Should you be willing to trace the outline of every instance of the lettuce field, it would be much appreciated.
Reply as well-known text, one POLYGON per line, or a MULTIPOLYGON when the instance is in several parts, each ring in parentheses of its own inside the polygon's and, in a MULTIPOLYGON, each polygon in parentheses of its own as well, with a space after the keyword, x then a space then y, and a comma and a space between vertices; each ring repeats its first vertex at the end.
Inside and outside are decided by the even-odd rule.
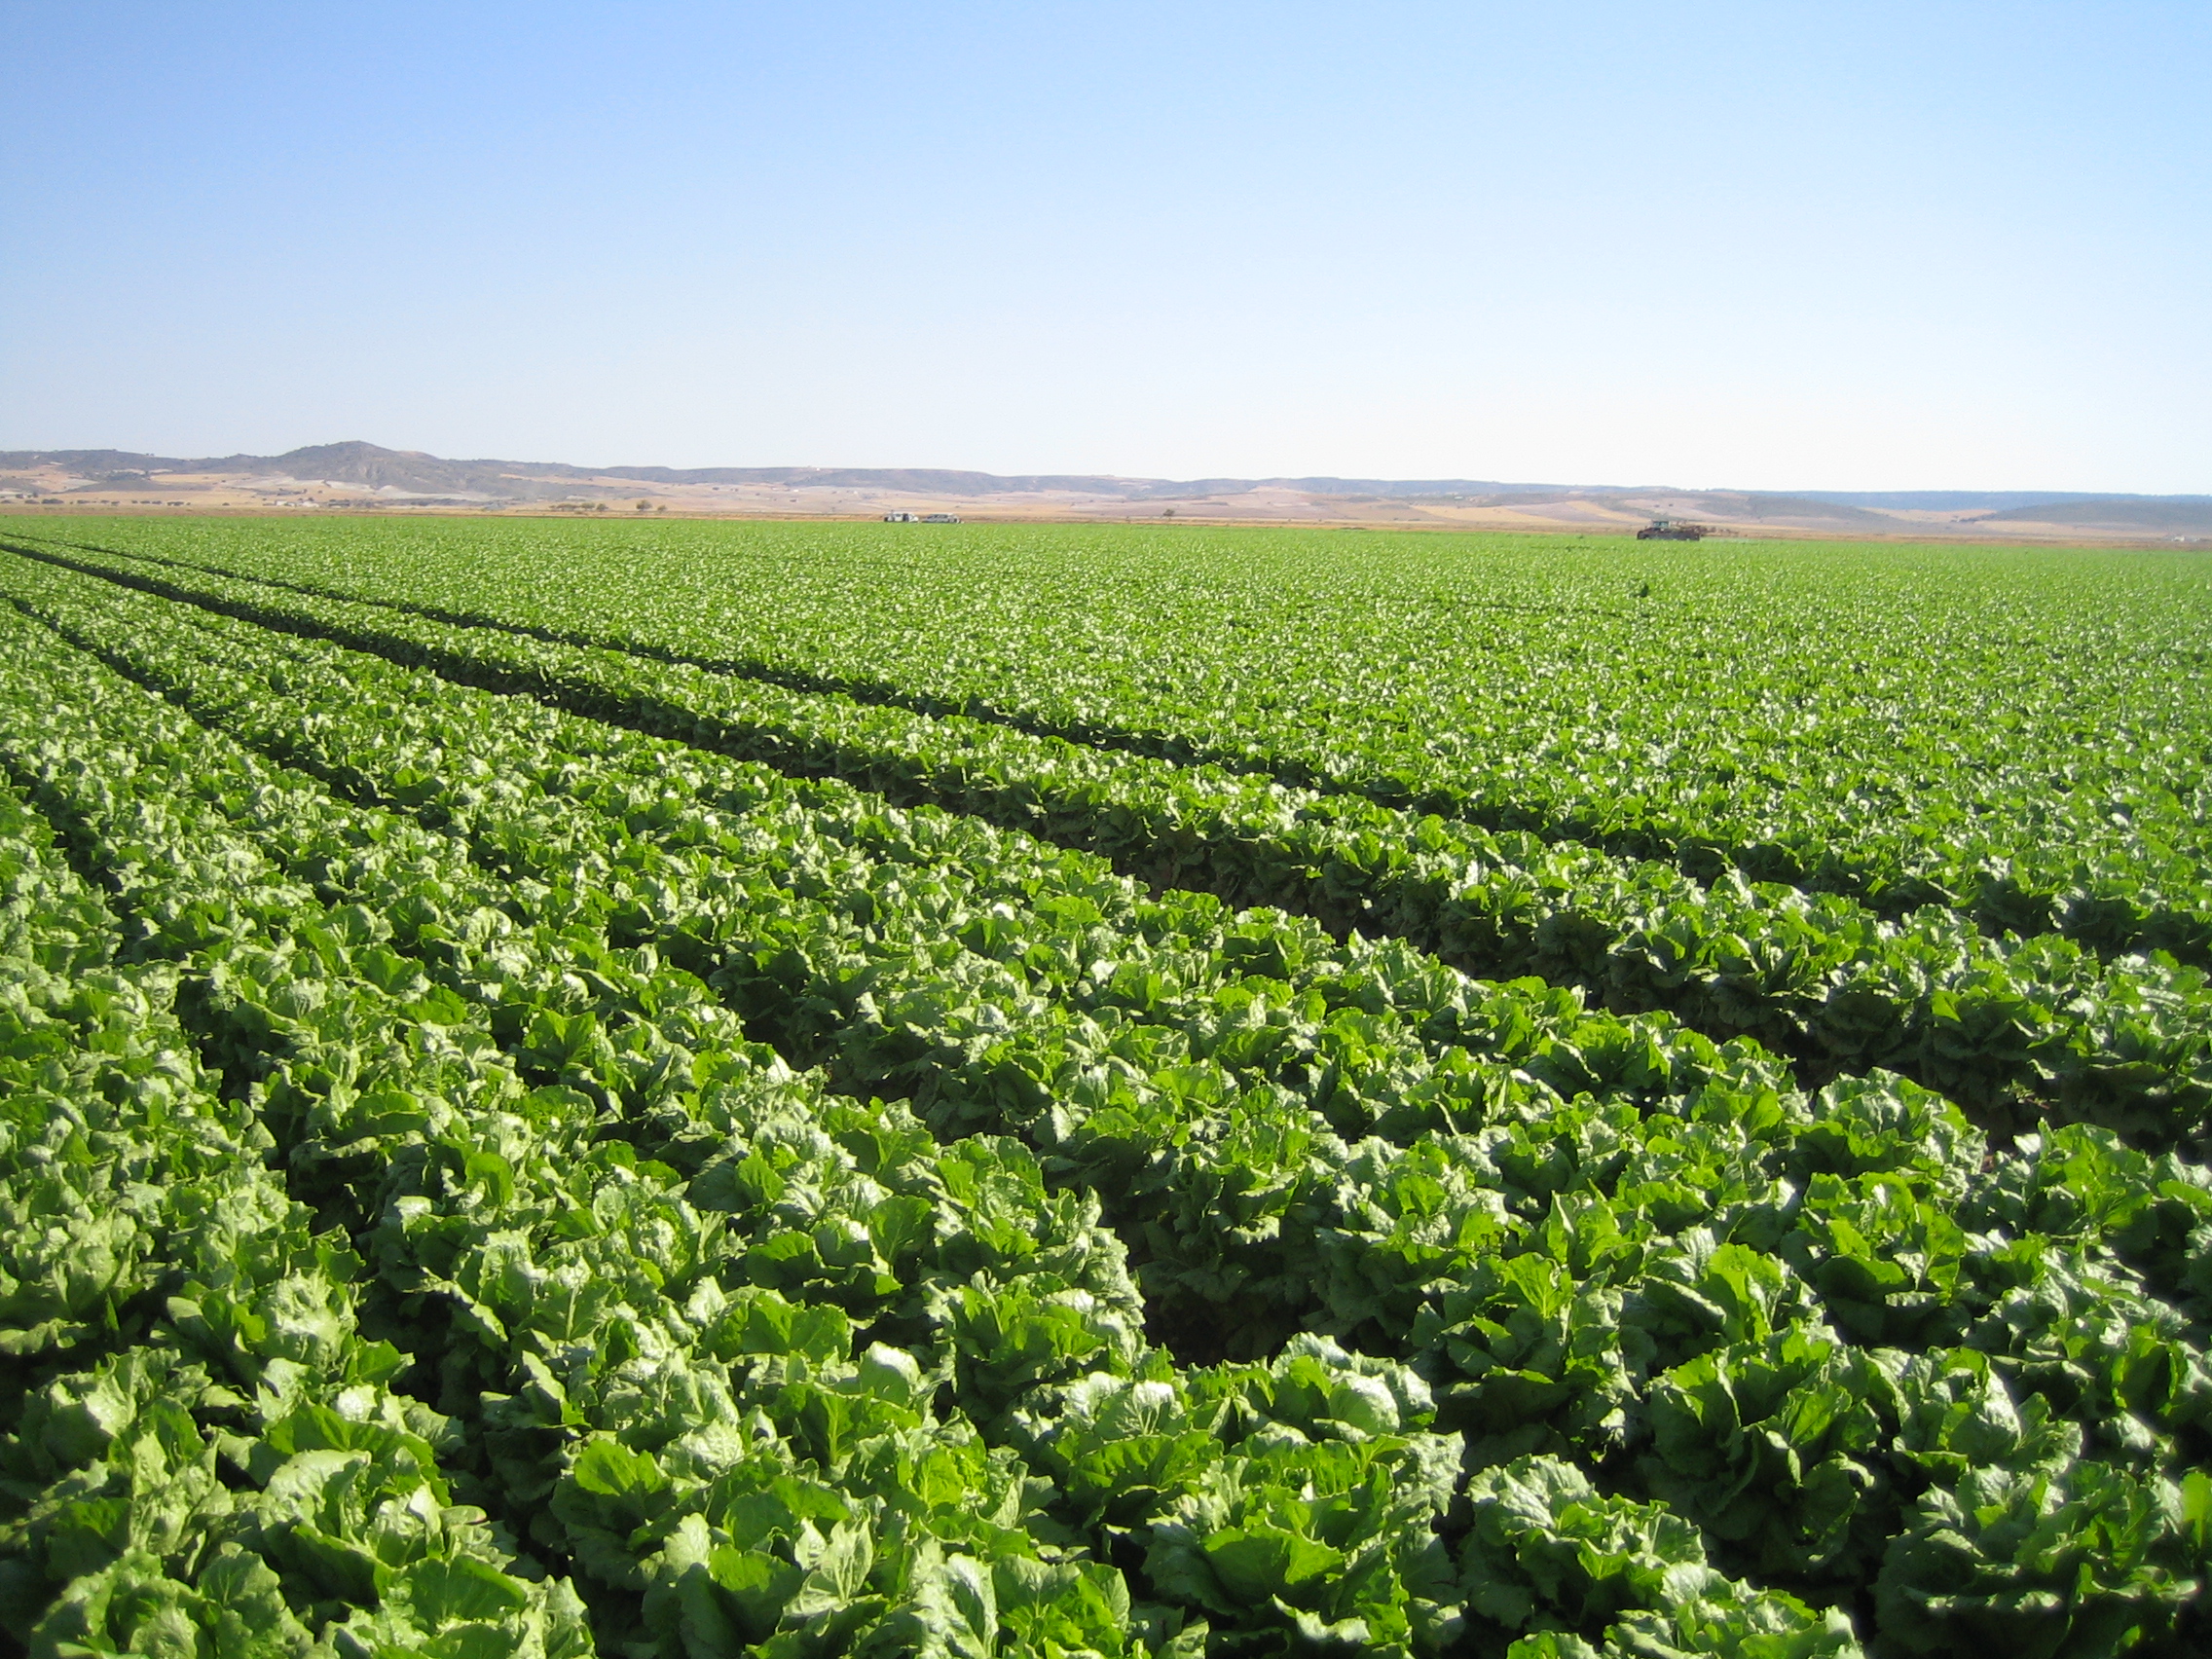
POLYGON ((206 1659, 1399 1654, 1511 1659, 2051 1659, 2212 1651, 2212 560, 2200 555, 1078 527, 559 523, 492 519, 15 521, 0 546, 0 1649, 206 1659))

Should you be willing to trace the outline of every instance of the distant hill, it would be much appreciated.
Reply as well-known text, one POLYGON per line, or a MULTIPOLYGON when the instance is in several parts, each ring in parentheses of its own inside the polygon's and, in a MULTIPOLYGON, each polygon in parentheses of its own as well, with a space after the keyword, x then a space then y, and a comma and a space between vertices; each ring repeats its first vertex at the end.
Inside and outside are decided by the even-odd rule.
POLYGON ((530 498, 546 493, 515 487, 606 479, 675 485, 790 485, 978 498, 1006 494, 1078 494, 1142 499, 1240 493, 1271 485, 1318 495, 1424 496, 1505 496, 1555 491, 1563 486, 1454 480, 1410 481, 1309 478, 1164 480, 1105 475, 995 475, 977 471, 921 468, 837 468, 811 466, 674 468, 649 465, 592 466, 496 460, 447 460, 420 452, 394 451, 358 440, 304 447, 276 456, 232 455, 218 458, 175 458, 111 450, 0 451, 0 471, 55 464, 93 478, 122 473, 250 473, 438 495, 458 494, 530 498))
POLYGON ((2212 497, 2147 498, 2123 497, 2120 498, 2074 498, 2050 504, 2027 505, 1992 513, 1977 521, 1983 523, 2029 522, 2095 529, 2153 531, 2199 535, 2212 534, 2212 497))
POLYGON ((240 474, 291 479, 305 483, 320 481, 418 496, 494 500, 537 499, 560 495, 562 478, 592 476, 587 470, 491 461, 450 461, 419 452, 393 451, 360 441, 304 447, 273 457, 241 454, 210 458, 174 458, 107 450, 0 452, 0 470, 24 470, 50 464, 99 482, 120 481, 123 474, 240 474))
POLYGON ((41 489, 73 495, 163 488, 162 478, 226 477, 261 490, 325 485, 365 493, 396 505, 484 505, 617 498, 630 489, 673 491, 835 492, 861 496, 986 501, 1046 512, 1072 497, 1072 510, 1097 512, 1108 503, 1169 505, 1195 516, 1249 517, 1292 498, 1323 504, 1325 512, 1399 522, 1427 515, 1491 517, 1495 523, 1565 522, 1618 528, 1649 515, 1704 520, 1745 533, 1901 535, 2012 524, 2106 531, 2129 537, 2212 535, 2212 496, 2100 496, 2077 492, 1769 492, 1614 485, 1570 485, 1456 479, 1390 480, 1323 476, 1177 480, 1111 475, 1001 475, 958 469, 784 466, 679 468, 632 464, 598 466, 488 459, 458 460, 349 441, 302 447, 279 455, 180 458, 106 449, 0 452, 0 472, 43 474, 41 489), (1952 525, 1899 514, 1950 515, 1952 525))
POLYGON ((57 465, 74 472, 94 476, 126 472, 140 473, 181 470, 195 463, 169 458, 108 449, 0 452, 0 470, 26 470, 45 465, 57 465))
POLYGON ((1790 524, 1854 525, 1876 533, 1895 530, 1898 520, 1869 507, 1840 502, 1828 498, 1760 493, 1710 492, 1703 495, 1715 516, 1790 524))

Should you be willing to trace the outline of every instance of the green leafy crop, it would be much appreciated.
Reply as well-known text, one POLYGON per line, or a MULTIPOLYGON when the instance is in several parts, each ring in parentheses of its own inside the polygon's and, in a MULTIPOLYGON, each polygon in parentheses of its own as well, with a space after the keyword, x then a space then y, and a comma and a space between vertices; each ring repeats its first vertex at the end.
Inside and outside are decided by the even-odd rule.
POLYGON ((2212 1017, 2205 592, 2198 562, 2156 556, 1606 548, 964 527, 922 558, 865 530, 453 522, 108 524, 0 540, 0 1619, 11 1651, 335 1659, 1401 1655, 1408 1659, 2073 1659, 2203 1650, 2212 1547, 2212 1017), (1619 558, 1649 591, 1622 608, 1619 558))

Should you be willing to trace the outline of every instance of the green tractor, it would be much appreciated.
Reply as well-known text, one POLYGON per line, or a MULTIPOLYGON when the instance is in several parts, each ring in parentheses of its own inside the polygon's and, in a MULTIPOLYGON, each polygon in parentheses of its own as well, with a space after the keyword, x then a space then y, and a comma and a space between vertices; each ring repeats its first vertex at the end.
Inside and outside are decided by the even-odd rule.
POLYGON ((1638 539, 1697 540, 1715 532, 1712 527, 1661 518, 1657 518, 1644 528, 1636 532, 1638 539))

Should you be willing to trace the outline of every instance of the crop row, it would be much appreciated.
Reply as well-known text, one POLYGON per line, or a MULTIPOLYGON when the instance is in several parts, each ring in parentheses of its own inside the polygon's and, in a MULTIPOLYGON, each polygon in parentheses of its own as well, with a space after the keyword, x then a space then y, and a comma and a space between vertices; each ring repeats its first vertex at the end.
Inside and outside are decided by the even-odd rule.
MULTIPOLYGON (((938 719, 795 693, 689 669, 332 602, 277 600, 232 583, 197 594, 202 602, 430 667, 459 680, 517 691, 794 771, 847 777, 903 799, 933 801, 1102 854, 1157 882, 1205 886, 1241 903, 1262 900, 1418 943, 1473 972, 1535 975, 1584 986, 1614 1010, 1661 1009, 1716 1037, 1750 1032, 1818 1078, 1884 1067, 1911 1076, 1981 1111, 2014 1109, 2025 1095, 2137 1132, 2180 1133, 2212 1102, 2212 998, 2201 972, 2160 956, 2107 963, 2066 939, 1990 940, 1935 906, 1891 925, 1850 901, 1725 879, 1704 888, 1669 868, 1295 792, 1094 753, 956 718, 938 719)), ((51 592, 64 580, 25 569, 9 576, 18 594, 51 592)))
POLYGON ((1996 926, 2030 934, 2057 922, 2098 940, 2203 952, 2212 925, 2204 868, 2206 731, 2175 687, 2206 660, 2190 603, 2159 605, 2161 571, 2033 570, 1992 591, 1991 572, 1915 571, 1904 584, 1792 554, 1765 591, 1746 581, 1688 578, 1661 604, 1500 604, 1499 584, 1525 587, 1532 549, 1490 565, 1396 545, 1375 566, 1339 542, 1326 560, 1252 559, 1221 541, 1218 566, 1160 557, 1074 559, 1035 538, 926 556, 818 528, 802 549, 678 535, 598 536, 517 527, 394 531, 349 525, 244 537, 216 527, 116 527, 107 539, 138 555, 781 681, 929 713, 956 713, 1180 763, 1210 760, 1279 781, 1676 862, 1702 878, 1726 870, 1873 900, 1890 916, 1929 902, 1977 906, 1996 926))
MULTIPOLYGON (((102 866, 117 888, 120 917, 69 868, 52 832, 11 788, 0 800, 0 866, 11 878, 0 1118, 0 1346, 7 1383, 0 1478, 0 1621, 37 1653, 194 1650, 176 1643, 231 1641, 224 1651, 305 1652, 309 1620, 323 1628, 327 1651, 352 1656, 398 1649, 580 1655, 591 1651, 581 1607, 566 1585, 526 1574, 482 1511, 459 1501, 438 1459, 453 1424, 388 1386, 402 1356, 361 1332, 351 1292, 363 1265, 343 1235, 322 1230, 264 1160, 275 1144, 250 1104, 223 1095, 176 1013, 184 935, 244 899, 218 848, 189 868, 162 869, 173 824, 158 800, 124 808, 125 857, 102 866)), ((47 715, 51 686, 26 707, 18 682, 6 687, 11 733, 30 709, 47 715)), ((261 901, 291 903, 298 892, 262 886, 261 901)), ((42 746, 68 744, 65 717, 42 746)), ((12 742, 11 771, 33 756, 12 742)))
MULTIPOLYGON (((1177 1621, 1130 1607, 1115 1573, 1073 1551, 1015 1455, 930 1408, 942 1391, 1012 1421, 1077 1508, 1106 1501, 1149 1537, 1142 1570, 1154 1585, 1219 1614, 1329 1628, 1338 1640, 1390 1646, 1417 1616, 1429 1641, 1450 1640, 1458 1584, 1430 1529, 1455 1483, 1458 1443, 1420 1432, 1427 1391, 1403 1369, 1305 1340, 1272 1363, 1177 1375, 1134 1347, 1116 1304, 1053 1278, 1076 1261, 1094 1284, 1118 1258, 1006 1143, 965 1141, 940 1153, 895 1110, 797 1104, 804 1082, 744 1065, 690 1111, 683 1174, 606 1138, 612 1103, 529 1075, 549 1008, 508 1044, 460 985, 578 991, 575 972, 528 966, 540 936, 469 912, 475 928, 423 928, 424 913, 456 902, 429 834, 331 799, 18 638, 35 675, 11 685, 6 756, 74 830, 82 857, 122 870, 133 917, 191 916, 202 1038, 237 1065, 275 1061, 252 1094, 320 1149, 303 1161, 330 1204, 350 1192, 372 1315, 408 1340, 381 1363, 418 1390, 433 1379, 456 1421, 406 1407, 512 1516, 530 1509, 529 1544, 558 1544, 599 1589, 602 1625, 634 1593, 645 1638, 688 1653, 728 1653, 781 1626, 775 1651, 809 1651, 854 1639, 944 1651, 1149 1647, 1177 1621), (918 1316, 959 1339, 911 1353, 863 1337, 918 1316), (1161 1478, 1140 1491, 1097 1478, 1154 1456, 1162 1424, 1177 1441, 1161 1478), (257 848, 315 866, 339 906, 307 898, 257 848), (1092 1371, 1079 1385, 1046 1387, 1074 1362, 1092 1371), (828 1294, 790 1301, 760 1278, 828 1294)), ((105 1369, 89 1381, 107 1392, 108 1444, 64 1445, 29 1411, 10 1451, 38 1429, 55 1466, 18 1542, 66 1589, 33 1640, 129 1640, 150 1607, 215 1629, 238 1609, 192 1539, 215 1522, 161 1474, 117 1491, 112 1447, 153 1417, 172 1447, 208 1435, 209 1397, 105 1369), (87 1479, 107 1483, 112 1528, 141 1544, 96 1569, 55 1537, 55 1518, 87 1479)), ((1503 1512, 1518 1486, 1472 1501, 1493 1523, 1465 1556, 1466 1582, 1515 1628, 1549 1606, 1671 1637, 1797 1629, 1848 1649, 1842 1624, 1712 1573, 1693 1531, 1541 1461, 1519 1466, 1551 1506, 1503 1512), (1613 1567, 1610 1584, 1525 1583, 1516 1552, 1589 1520, 1651 1533, 1672 1571, 1665 1584, 1613 1567)), ((419 1572, 352 1471, 370 1430, 345 1427, 368 1394, 351 1387, 320 1410, 315 1479, 347 1488, 311 1516, 275 1510, 250 1538, 260 1591, 335 1634, 385 1639, 419 1572)), ((505 1651, 538 1651, 510 1601, 529 1583, 473 1555, 461 1599, 505 1651)), ((297 1498, 301 1470, 219 1427, 209 1445, 278 1497, 297 1498)), ((545 1651, 574 1651, 573 1604, 560 1585, 545 1651)), ((171 1302, 175 1347, 205 1334, 171 1302)))
MULTIPOLYGON (((2202 1280, 2202 1175, 2169 1160, 2160 1167, 2085 1129, 1994 1161, 1953 1113, 1891 1085, 1833 1090, 1816 1100, 1710 1084, 1676 1103, 1504 1101, 1470 1116, 1471 1134, 1339 1147, 1311 1124, 1312 1156, 1339 1178, 1334 1216, 1308 1234, 1341 1309, 1365 1296, 1370 1332, 1394 1337, 1434 1382, 1478 1468, 1457 1554, 1467 1604, 1509 1627, 1562 1613, 1513 1581, 1507 1564, 1542 1533, 1496 1534, 1504 1511, 1547 1493, 1547 1528, 1628 1527, 1640 1537, 1604 1583, 1574 1581, 1567 1622, 1597 1633, 1652 1562, 1685 1561, 1681 1516, 1770 1572, 1835 1583, 1876 1578, 1883 1631, 1932 1651, 2004 1613, 2008 1586, 2046 1586, 2053 1563, 2015 1531, 2020 1515, 2041 1515, 2097 1558, 2093 1576, 2055 1593, 2086 1632, 2120 1608, 2157 1624, 2190 1597, 2196 1567, 2189 1515, 2203 1495, 2157 1473, 2185 1463, 2206 1412, 2202 1346, 2186 1309, 2202 1280), (1666 1508, 1599 1498, 1562 1456, 1638 1483, 1666 1508)), ((403 706, 376 701, 381 670, 317 682, 304 646, 291 648, 268 696, 296 723, 303 706, 347 730, 355 777, 416 795, 419 810, 492 849, 472 814, 510 803, 535 811, 525 756, 500 754, 498 703, 415 677, 423 698, 455 712, 475 696, 484 714, 407 727, 403 706), (370 769, 376 731, 408 731, 383 774, 370 769)), ((1139 1427, 1195 1456, 1214 1427, 1108 1376, 1007 1408, 1008 1430, 1071 1493, 1125 1517, 1135 1504, 1154 1589, 1172 1580, 1172 1531, 1114 1440, 1139 1427)), ((599 797, 603 845, 675 817, 669 794, 599 797)), ((557 742, 569 721, 520 734, 541 770, 590 785, 592 769, 557 742)), ((575 818, 555 861, 605 881, 575 818)), ((1340 1557, 1308 1556, 1325 1587, 1348 1583, 1340 1557)), ((666 747, 611 733, 610 742, 678 764, 666 747)), ((1385 1607, 1419 1602, 1402 1574, 1385 1607)))

